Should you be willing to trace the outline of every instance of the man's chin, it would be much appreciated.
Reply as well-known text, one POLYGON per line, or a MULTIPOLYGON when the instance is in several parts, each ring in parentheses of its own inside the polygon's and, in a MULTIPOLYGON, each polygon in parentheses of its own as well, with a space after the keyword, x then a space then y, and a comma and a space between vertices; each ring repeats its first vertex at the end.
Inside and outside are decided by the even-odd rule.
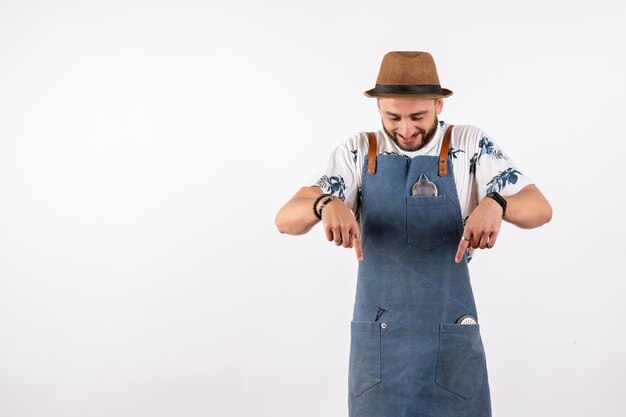
POLYGON ((421 139, 422 138, 418 137, 410 141, 406 141, 402 139, 395 138, 394 142, 402 151, 409 152, 413 152, 418 150, 422 148, 423 144, 421 139))
POLYGON ((422 142, 421 135, 419 136, 408 140, 402 139, 398 139, 397 143, 400 148, 401 149, 405 151, 414 151, 419 149, 423 146, 422 142))

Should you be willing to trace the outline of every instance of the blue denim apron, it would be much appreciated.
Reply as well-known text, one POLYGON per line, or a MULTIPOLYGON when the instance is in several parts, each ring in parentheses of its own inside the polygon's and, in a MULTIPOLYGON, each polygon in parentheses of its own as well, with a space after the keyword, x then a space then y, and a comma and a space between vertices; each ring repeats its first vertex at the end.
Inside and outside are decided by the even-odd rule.
POLYGON ((454 324, 458 318, 468 314, 478 319, 465 256, 459 265, 454 260, 464 227, 450 157, 447 156, 449 175, 438 176, 438 156, 419 155, 411 159, 395 155, 377 155, 376 160, 377 167, 374 176, 367 173, 368 158, 363 165, 360 218, 364 259, 359 265, 351 334, 349 368, 349 417, 491 417, 490 397, 485 355, 478 324, 454 324), (425 174, 438 188, 438 196, 411 196, 411 187, 421 174, 425 174))

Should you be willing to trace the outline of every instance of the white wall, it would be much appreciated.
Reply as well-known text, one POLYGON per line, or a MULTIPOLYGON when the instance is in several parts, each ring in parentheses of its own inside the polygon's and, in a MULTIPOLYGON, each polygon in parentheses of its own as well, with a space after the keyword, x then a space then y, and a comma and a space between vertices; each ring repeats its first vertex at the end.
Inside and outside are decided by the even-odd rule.
POLYGON ((478 252, 470 265, 487 355, 495 416, 622 416, 626 369, 625 312, 623 157, 624 38, 623 9, 619 1, 498 2, 485 0, 436 2, 324 1, 310 2, 98 1, 0 1, 0 417, 147 416, 347 416, 347 370, 349 331, 357 266, 353 252, 327 243, 319 226, 306 236, 279 235, 274 225, 275 212, 303 185, 324 168, 331 150, 355 132, 380 128, 375 104, 361 93, 373 86, 382 56, 389 50, 427 50, 435 56, 442 85, 453 90, 441 118, 455 124, 475 124, 490 134, 547 196, 554 208, 553 221, 542 229, 522 230, 506 224, 494 250, 478 252))

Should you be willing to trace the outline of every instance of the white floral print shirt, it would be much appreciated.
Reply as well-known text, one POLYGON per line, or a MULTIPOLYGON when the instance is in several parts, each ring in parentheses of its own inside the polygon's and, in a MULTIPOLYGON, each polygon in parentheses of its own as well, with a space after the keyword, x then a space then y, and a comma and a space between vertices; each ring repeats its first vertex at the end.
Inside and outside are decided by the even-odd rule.
MULTIPOLYGON (((463 219, 466 220, 476 206, 488 193, 495 191, 504 196, 515 194, 527 185, 532 184, 532 180, 518 169, 509 156, 505 154, 489 135, 479 128, 469 125, 454 125, 449 153, 453 166, 453 171, 463 219)), ((336 147, 331 156, 325 171, 317 175, 308 185, 320 187, 324 192, 340 197, 352 211, 356 211, 361 188, 361 176, 364 159, 368 152, 368 140, 366 131, 351 136, 348 140, 336 147)), ((429 144, 417 151, 407 152, 400 149, 386 133, 383 129, 375 132, 377 139, 377 154, 390 154, 410 158, 420 155, 439 155, 444 134, 449 124, 440 119, 435 135, 429 144)), ((474 250, 470 248, 467 258, 471 259, 474 250)))

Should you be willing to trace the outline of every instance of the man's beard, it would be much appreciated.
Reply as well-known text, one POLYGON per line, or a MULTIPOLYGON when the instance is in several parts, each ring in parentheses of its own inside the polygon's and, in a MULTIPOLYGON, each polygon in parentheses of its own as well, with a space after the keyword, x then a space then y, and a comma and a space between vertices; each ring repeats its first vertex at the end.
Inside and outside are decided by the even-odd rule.
MULTIPOLYGON (((433 138, 437 130, 438 124, 438 119, 435 115, 435 122, 432 128, 427 131, 427 132, 419 128, 417 133, 422 135, 422 139, 421 143, 418 143, 412 147, 408 148, 402 145, 399 140, 395 133, 393 134, 387 130, 383 122, 383 128, 387 134, 400 149, 406 152, 411 152, 416 151, 422 148, 428 144, 433 138)), ((382 118, 381 121, 382 124, 382 118)))

